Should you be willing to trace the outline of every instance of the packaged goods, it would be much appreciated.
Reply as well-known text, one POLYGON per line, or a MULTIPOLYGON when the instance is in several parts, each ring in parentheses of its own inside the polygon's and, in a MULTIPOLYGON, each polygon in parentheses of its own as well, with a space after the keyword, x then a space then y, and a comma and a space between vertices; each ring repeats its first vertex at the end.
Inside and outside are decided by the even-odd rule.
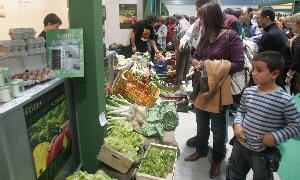
POLYGON ((0 87, 0 102, 5 103, 5 102, 9 102, 12 98, 9 86, 4 86, 0 87))
POLYGON ((15 97, 19 97, 23 95, 25 89, 24 88, 24 81, 21 79, 14 79, 16 80, 12 80, 11 82, 12 96, 15 97))
POLYGON ((9 69, 8 67, 0 67, 0 86, 5 86, 7 85, 9 80, 8 81, 9 69))

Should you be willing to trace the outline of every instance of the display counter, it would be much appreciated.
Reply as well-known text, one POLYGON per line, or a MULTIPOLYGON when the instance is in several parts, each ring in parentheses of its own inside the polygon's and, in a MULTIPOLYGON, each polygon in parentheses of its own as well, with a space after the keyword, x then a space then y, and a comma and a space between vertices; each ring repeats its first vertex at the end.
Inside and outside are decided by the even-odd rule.
POLYGON ((4 104, 0 104, 0 175, 1 179, 11 180, 38 179, 61 179, 80 167, 80 162, 77 138, 76 123, 74 116, 70 91, 65 80, 56 78, 41 84, 38 84, 26 90, 23 96, 16 98, 9 102, 4 104))

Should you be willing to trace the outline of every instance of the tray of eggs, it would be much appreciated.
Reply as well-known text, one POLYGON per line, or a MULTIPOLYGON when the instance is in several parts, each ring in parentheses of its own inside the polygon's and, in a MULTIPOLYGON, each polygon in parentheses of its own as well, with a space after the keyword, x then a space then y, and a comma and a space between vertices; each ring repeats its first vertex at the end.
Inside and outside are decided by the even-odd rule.
POLYGON ((36 83, 40 83, 49 79, 52 79, 54 77, 53 72, 50 68, 44 67, 46 68, 36 70, 28 71, 12 76, 12 79, 23 79, 24 81, 24 86, 29 86, 36 83))

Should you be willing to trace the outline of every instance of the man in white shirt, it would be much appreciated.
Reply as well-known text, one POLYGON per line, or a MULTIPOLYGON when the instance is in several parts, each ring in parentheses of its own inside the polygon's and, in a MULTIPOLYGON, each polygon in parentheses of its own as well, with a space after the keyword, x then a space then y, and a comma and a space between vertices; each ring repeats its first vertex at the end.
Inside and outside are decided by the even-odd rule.
POLYGON ((177 36, 178 38, 182 38, 183 37, 185 33, 191 25, 190 24, 184 17, 185 16, 177 16, 177 17, 179 20, 177 26, 177 36))

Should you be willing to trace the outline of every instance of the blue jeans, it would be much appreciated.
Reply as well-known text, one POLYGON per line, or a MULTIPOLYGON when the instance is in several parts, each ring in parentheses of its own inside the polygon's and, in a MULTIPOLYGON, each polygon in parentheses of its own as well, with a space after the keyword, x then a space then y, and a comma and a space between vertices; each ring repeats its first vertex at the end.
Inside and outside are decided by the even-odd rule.
POLYGON ((262 153, 252 151, 246 148, 236 139, 234 139, 233 142, 233 147, 231 156, 228 163, 227 168, 226 180, 246 180, 246 177, 250 169, 251 167, 253 171, 253 180, 273 180, 273 174, 266 166, 266 160, 263 156, 262 153))
POLYGON ((211 129, 213 133, 213 161, 216 163, 220 163, 225 156, 225 146, 226 128, 226 117, 225 115, 228 108, 225 105, 220 113, 213 113, 200 110, 196 108, 197 133, 197 137, 198 142, 196 148, 196 152, 199 154, 207 155, 208 151, 208 141, 210 134, 210 119, 211 121, 211 129))

